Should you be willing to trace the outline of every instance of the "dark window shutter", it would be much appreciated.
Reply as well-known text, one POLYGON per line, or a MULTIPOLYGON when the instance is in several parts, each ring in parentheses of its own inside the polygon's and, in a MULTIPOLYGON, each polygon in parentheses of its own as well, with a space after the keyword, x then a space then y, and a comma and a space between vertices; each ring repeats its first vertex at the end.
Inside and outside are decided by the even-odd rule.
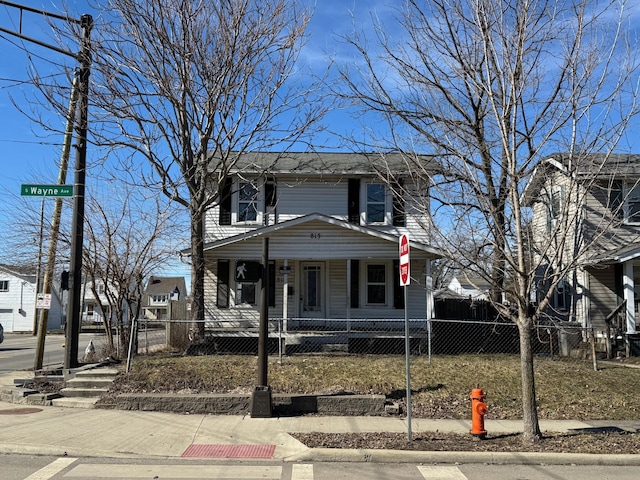
POLYGON ((360 180, 356 179, 348 179, 348 222, 356 224, 360 224, 360 180))
POLYGON ((232 194, 231 196, 232 184, 231 178, 225 178, 222 182, 220 186, 220 190, 219 195, 220 199, 219 204, 219 225, 231 225, 232 194))
POLYGON ((393 192, 392 203, 392 222, 393 226, 397 226, 402 227, 406 226, 406 218, 405 205, 403 184, 402 179, 396 183, 392 185, 393 192))
POLYGON ((269 262, 268 269, 269 280, 268 303, 268 307, 275 307, 276 299, 276 267, 275 262, 269 262))
POLYGON ((360 264, 359 260, 351 260, 351 269, 350 290, 351 294, 350 307, 353 308, 359 308, 359 264, 360 264))
POLYGON ((218 278, 217 285, 217 296, 216 303, 218 308, 229 308, 229 286, 230 264, 230 260, 224 260, 218 259, 217 278, 218 278))
POLYGON ((404 287, 400 285, 399 264, 399 260, 397 259, 393 261, 393 294, 394 308, 400 309, 405 307, 404 300, 404 287))
POLYGON ((276 187, 275 180, 269 179, 265 185, 265 207, 276 207, 276 187))

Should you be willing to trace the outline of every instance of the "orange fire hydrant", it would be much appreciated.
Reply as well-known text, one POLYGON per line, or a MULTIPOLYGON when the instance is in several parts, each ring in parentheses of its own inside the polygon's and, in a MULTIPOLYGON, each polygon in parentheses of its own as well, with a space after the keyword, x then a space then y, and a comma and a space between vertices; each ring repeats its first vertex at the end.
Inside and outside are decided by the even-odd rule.
POLYGON ((484 427, 484 416, 487 412, 488 408, 485 402, 485 396, 482 389, 478 388, 474 388, 470 394, 472 415, 472 426, 470 433, 482 439, 486 436, 487 432, 484 427))

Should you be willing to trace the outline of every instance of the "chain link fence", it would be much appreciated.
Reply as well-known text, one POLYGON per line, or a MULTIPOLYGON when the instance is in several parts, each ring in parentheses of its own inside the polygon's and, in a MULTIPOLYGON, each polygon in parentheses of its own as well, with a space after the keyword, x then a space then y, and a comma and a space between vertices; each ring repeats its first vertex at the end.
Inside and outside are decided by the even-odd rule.
MULTIPOLYGON (((268 354, 283 357, 299 354, 322 354, 327 355, 346 354, 399 355, 405 353, 405 321, 396 319, 272 319, 268 323, 268 354)), ((213 355, 236 354, 257 355, 259 330, 255 321, 212 322, 200 323, 187 320, 139 320, 137 332, 137 353, 170 352, 183 355, 213 355)), ((517 326, 510 322, 501 322, 477 320, 408 319, 411 355, 512 354, 519 354, 519 334, 517 326)), ((597 359, 606 357, 606 337, 601 333, 571 323, 539 325, 532 329, 532 347, 535 355, 570 358, 580 361, 593 362, 595 369, 597 359)), ((624 351, 624 346, 618 338, 618 352, 624 351)))

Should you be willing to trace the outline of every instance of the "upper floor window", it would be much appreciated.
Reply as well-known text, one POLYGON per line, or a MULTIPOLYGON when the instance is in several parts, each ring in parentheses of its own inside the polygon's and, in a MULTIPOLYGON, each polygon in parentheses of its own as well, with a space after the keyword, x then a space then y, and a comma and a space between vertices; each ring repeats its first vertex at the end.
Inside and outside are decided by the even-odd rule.
POLYGON ((550 234, 553 232, 557 225, 558 220, 561 216, 563 203, 563 192, 561 187, 552 187, 550 192, 548 192, 547 205, 547 218, 546 225, 547 233, 550 234))
POLYGON ((370 183, 362 182, 358 179, 348 179, 348 222, 358 224, 373 224, 382 225, 405 226, 406 222, 406 215, 404 197, 404 187, 401 180, 389 185, 382 183, 370 183))
POLYGON ((628 187, 625 198, 625 218, 628 222, 635 223, 640 222, 640 185, 636 184, 635 185, 628 187))
POLYGON ((377 223, 385 223, 386 217, 386 190, 384 184, 372 183, 366 185, 366 224, 377 223))
POLYGON ((257 196, 258 192, 256 187, 252 183, 244 182, 239 184, 238 197, 238 222, 253 222, 257 221, 258 212, 257 203, 257 196))
POLYGON ((168 296, 166 295, 153 295, 152 298, 152 303, 157 304, 162 304, 167 303, 168 296))
POLYGON ((9 281, 7 280, 0 280, 0 292, 5 292, 9 291, 9 281))

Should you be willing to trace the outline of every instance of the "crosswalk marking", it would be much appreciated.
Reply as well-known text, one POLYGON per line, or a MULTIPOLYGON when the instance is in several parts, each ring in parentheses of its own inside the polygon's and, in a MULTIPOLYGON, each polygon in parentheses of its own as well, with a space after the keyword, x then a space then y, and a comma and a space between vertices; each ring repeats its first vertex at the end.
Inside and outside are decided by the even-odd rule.
POLYGON ((425 480, 467 480, 467 478, 457 467, 451 466, 418 466, 418 469, 425 480))
POLYGON ((314 480, 313 464, 293 464, 292 467, 291 480, 314 480))
POLYGON ((64 458, 59 458, 37 471, 24 479, 27 480, 49 480, 55 475, 63 470, 74 462, 77 458, 67 457, 62 457, 64 458))
POLYGON ((94 478, 136 479, 138 478, 151 479, 155 477, 160 478, 195 479, 212 479, 216 478, 250 480, 255 479, 280 480, 282 473, 282 466, 268 466, 220 465, 115 465, 81 464, 65 475, 65 478, 81 478, 85 479, 94 478))

